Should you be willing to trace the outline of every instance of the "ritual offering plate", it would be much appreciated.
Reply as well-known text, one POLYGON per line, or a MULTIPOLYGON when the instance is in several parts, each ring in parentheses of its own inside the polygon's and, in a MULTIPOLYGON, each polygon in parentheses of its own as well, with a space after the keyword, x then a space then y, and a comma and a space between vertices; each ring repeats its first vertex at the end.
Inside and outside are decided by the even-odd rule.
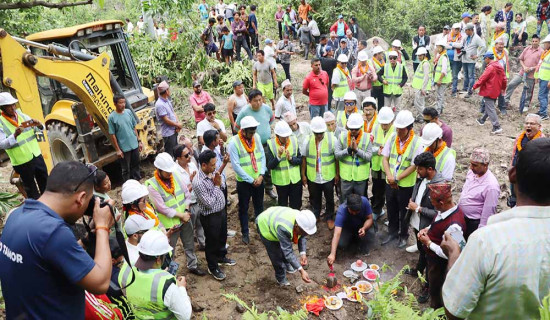
POLYGON ((351 270, 347 270, 343 272, 343 275, 347 278, 357 277, 357 274, 351 270))
POLYGON ((365 278, 366 279, 370 281, 377 281, 375 280, 379 279, 380 275, 378 271, 370 269, 367 269, 363 271, 363 275, 365 278))
POLYGON ((360 293, 365 294, 367 294, 373 291, 373 286, 370 282, 362 280, 363 281, 358 281, 355 285, 358 289, 360 293))
POLYGON ((336 310, 340 309, 343 305, 343 301, 340 297, 336 296, 331 296, 326 298, 325 297, 324 302, 326 307, 331 310, 336 310))
POLYGON ((369 267, 369 269, 376 270, 374 271, 379 271, 380 267, 376 264, 370 264, 369 267))
POLYGON ((358 260, 350 265, 352 270, 357 272, 361 272, 369 267, 368 266, 364 261, 358 260))

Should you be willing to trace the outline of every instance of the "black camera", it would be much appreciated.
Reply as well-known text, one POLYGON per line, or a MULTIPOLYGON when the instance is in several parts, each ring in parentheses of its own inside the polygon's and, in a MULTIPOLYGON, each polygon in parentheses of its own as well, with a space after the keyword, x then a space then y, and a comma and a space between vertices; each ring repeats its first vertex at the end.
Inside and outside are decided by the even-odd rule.
POLYGON ((85 212, 84 213, 85 216, 93 217, 93 213, 95 205, 95 201, 97 197, 98 198, 100 199, 100 207, 104 207, 108 205, 108 203, 103 200, 95 195, 93 195, 85 212))

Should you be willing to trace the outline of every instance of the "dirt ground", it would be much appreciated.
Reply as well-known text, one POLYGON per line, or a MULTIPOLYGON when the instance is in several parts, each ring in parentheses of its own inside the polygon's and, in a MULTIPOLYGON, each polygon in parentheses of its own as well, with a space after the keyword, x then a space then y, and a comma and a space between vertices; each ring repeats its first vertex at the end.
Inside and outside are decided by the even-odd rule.
MULTIPOLYGON (((247 246, 241 242, 234 174, 231 168, 226 168, 228 180, 230 204, 228 211, 228 228, 237 231, 237 236, 228 239, 228 256, 237 261, 237 265, 223 268, 228 278, 220 283, 209 276, 199 277, 187 273, 181 243, 178 246, 177 260, 181 265, 178 275, 187 275, 188 292, 195 306, 204 311, 194 313, 195 320, 205 316, 209 319, 240 319, 241 315, 235 308, 236 302, 230 302, 220 295, 224 293, 234 293, 250 305, 255 304, 260 312, 274 310, 279 306, 290 311, 298 310, 307 296, 318 295, 327 295, 323 288, 328 270, 326 259, 329 253, 332 234, 323 223, 318 223, 318 232, 308 239, 309 276, 314 281, 310 284, 304 284, 301 279, 299 273, 288 275, 291 286, 283 289, 278 287, 275 281, 274 274, 265 250, 253 225, 253 213, 251 207, 250 218, 251 243, 247 246), (304 292, 298 294, 294 288, 303 284, 304 292)), ((457 153, 454 189, 455 199, 459 196, 469 164, 469 154, 475 147, 484 146, 490 150, 492 158, 490 168, 501 184, 501 198, 498 211, 506 210, 507 182, 507 168, 510 158, 514 137, 521 131, 523 118, 516 110, 521 92, 521 86, 514 94, 508 116, 500 117, 503 134, 496 136, 490 135, 491 125, 480 126, 475 122, 479 109, 479 98, 466 99, 447 97, 447 102, 441 119, 453 128, 453 147, 457 153)), ((393 277, 404 265, 416 265, 417 255, 396 248, 396 243, 383 247, 379 246, 379 239, 386 235, 387 229, 383 224, 384 216, 379 223, 381 227, 371 248, 370 257, 360 257, 351 252, 345 253, 339 252, 335 266, 335 271, 340 283, 350 284, 341 274, 349 268, 351 263, 360 258, 369 263, 375 263, 381 266, 385 264, 391 268, 381 274, 381 280, 385 281, 393 277)), ((291 65, 295 99, 298 106, 299 121, 309 121, 306 97, 301 94, 301 84, 304 77, 310 70, 310 63, 298 56, 293 58, 291 65)), ((366 319, 366 311, 346 300, 343 308, 335 312, 326 310, 321 313, 320 319, 366 319)), ((11 166, 0 168, 0 190, 16 191, 15 187, 9 185, 9 175, 11 166)), ((193 116, 186 100, 176 102, 180 116, 187 120, 193 116)), ((420 281, 404 275, 403 280, 409 291, 417 294, 420 289, 420 281)), ((412 89, 406 89, 405 94, 404 107, 416 114, 412 104, 412 89)), ((221 118, 226 117, 225 105, 226 97, 215 97, 221 118)), ((141 164, 147 178, 151 176, 153 169, 151 162, 146 160, 141 164)), ((110 195, 115 199, 120 199, 120 186, 114 181, 115 188, 110 195)), ((206 268, 204 253, 196 251, 200 267, 206 268)), ((264 208, 276 205, 267 195, 264 200, 264 208)), ((303 199, 304 208, 308 207, 308 193, 305 187, 303 199)), ((194 128, 187 128, 183 133, 189 136, 194 136, 194 128)), ((415 124, 415 128, 418 133, 421 124, 415 124)), ((414 244, 412 233, 408 244, 414 244)), ((283 75, 280 65, 279 76, 283 75)))

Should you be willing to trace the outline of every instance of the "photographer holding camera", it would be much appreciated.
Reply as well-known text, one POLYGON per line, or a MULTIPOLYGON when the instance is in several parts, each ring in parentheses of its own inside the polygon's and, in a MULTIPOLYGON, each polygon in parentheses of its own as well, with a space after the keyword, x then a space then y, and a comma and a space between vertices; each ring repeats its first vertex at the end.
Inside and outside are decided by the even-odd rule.
MULTIPOLYGON (((32 318, 55 319, 84 319, 85 291, 96 294, 106 293, 109 287, 112 267, 109 243, 109 231, 114 221, 108 205, 100 206, 100 201, 93 198, 93 181, 97 168, 74 161, 68 161, 57 164, 50 173, 45 192, 38 200, 26 199, 22 206, 13 211, 7 220, 0 241, 0 277, 6 308, 6 318, 11 319, 28 319, 32 318), (79 245, 70 227, 85 214, 92 216, 95 226, 95 250, 94 259, 79 245)), ((106 203, 113 204, 111 199, 106 203)))

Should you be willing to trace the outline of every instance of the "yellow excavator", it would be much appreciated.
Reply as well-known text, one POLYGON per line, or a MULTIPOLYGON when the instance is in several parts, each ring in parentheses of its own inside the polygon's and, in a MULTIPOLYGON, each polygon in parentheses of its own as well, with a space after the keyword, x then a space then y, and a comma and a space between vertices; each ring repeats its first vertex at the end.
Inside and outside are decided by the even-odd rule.
POLYGON ((102 167, 117 160, 117 156, 108 133, 108 116, 115 108, 112 95, 119 93, 126 97, 126 108, 131 109, 138 122, 137 131, 144 148, 140 154, 142 159, 159 151, 162 147, 162 140, 155 120, 153 91, 142 87, 123 32, 123 21, 114 20, 108 21, 98 21, 66 28, 45 31, 30 35, 23 39, 9 35, 5 30, 0 29, 0 74, 1 78, 0 91, 10 91, 19 101, 18 106, 23 112, 45 124, 46 128, 37 138, 49 171, 58 162, 69 160, 76 160, 102 167))

